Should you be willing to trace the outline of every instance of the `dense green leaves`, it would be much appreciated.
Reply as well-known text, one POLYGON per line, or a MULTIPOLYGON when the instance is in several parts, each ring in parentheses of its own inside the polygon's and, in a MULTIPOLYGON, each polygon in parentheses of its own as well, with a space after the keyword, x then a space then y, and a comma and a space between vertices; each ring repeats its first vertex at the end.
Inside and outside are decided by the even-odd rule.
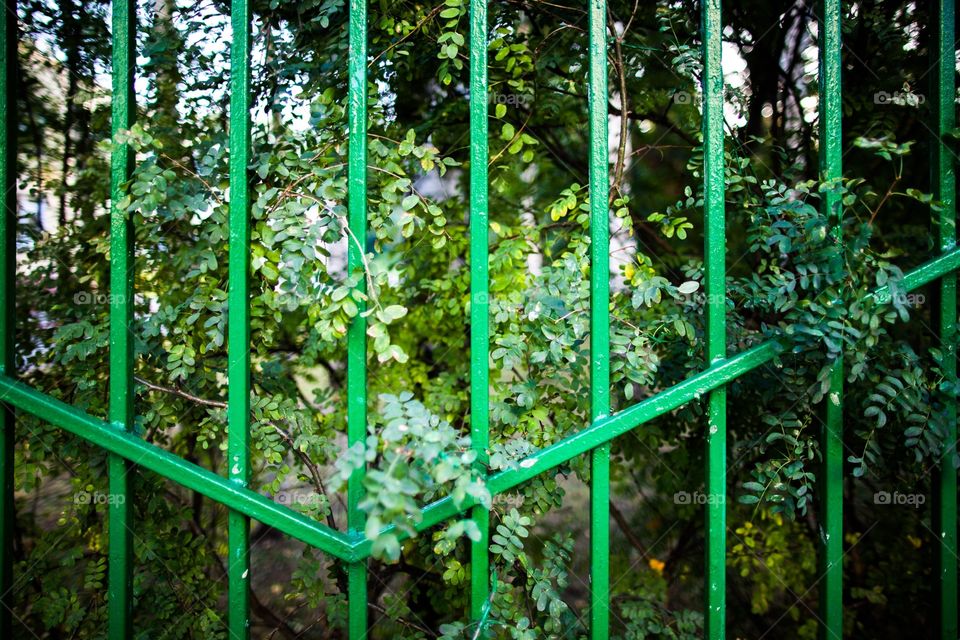
MULTIPOLYGON (((483 629, 494 638, 577 638, 586 636, 586 463, 578 459, 496 497, 482 481, 589 424, 589 212, 583 7, 558 3, 490 3, 489 63, 490 295, 471 298, 469 248, 468 1, 370 3, 367 235, 350 233, 347 216, 346 3, 341 0, 255 2, 255 31, 251 233, 252 489, 328 525, 344 529, 343 484, 354 469, 367 466, 363 509, 374 554, 369 585, 374 638, 481 637, 465 615, 473 520, 457 518, 417 535, 424 505, 443 496, 491 507, 491 596, 483 629), (490 317, 490 447, 479 456, 470 444, 469 313, 484 304, 490 317), (368 438, 346 447, 345 336, 361 312, 368 325, 368 438), (362 269, 348 273, 345 257, 349 245, 362 250, 362 269)), ((792 347, 780 360, 729 385, 729 507, 732 634, 759 638, 769 631, 809 638, 813 627, 795 600, 815 585, 812 557, 818 531, 819 436, 830 362, 844 356, 851 547, 872 532, 849 570, 851 632, 864 638, 903 633, 905 602, 928 599, 929 575, 919 570, 928 513, 872 529, 883 508, 869 501, 875 490, 925 486, 944 442, 946 410, 959 389, 944 373, 945 350, 931 337, 931 291, 903 292, 902 272, 930 254, 928 217, 941 206, 927 191, 923 104, 877 105, 870 97, 928 74, 922 35, 931 20, 914 2, 849 6, 845 84, 845 180, 818 181, 812 17, 803 4, 725 2, 727 59, 743 62, 746 73, 729 75, 726 156, 728 342, 732 352, 777 335, 792 347), (827 192, 844 202, 839 244, 820 203, 827 192), (882 304, 866 295, 877 286, 889 286, 892 300, 882 304), (890 76, 895 87, 871 85, 890 76)), ((137 125, 117 138, 137 150, 135 172, 119 205, 136 227, 137 433, 187 460, 225 474, 228 192, 226 15, 223 4, 143 5, 137 125)), ((698 8, 690 3, 609 2, 611 154, 611 396, 617 410, 649 397, 703 368, 704 322, 698 8)), ((108 65, 106 5, 87 2, 78 33, 63 33, 68 4, 25 3, 22 12, 21 224, 17 345, 22 379, 97 416, 106 415, 109 285, 107 216, 108 91, 97 78, 108 65), (73 98, 49 89, 48 78, 81 80, 73 98)), ((613 443, 613 635, 624 638, 694 638, 701 634, 701 554, 703 475, 704 405, 699 399, 613 443)), ((94 637, 104 629, 105 504, 73 497, 104 492, 104 454, 24 415, 18 423, 18 612, 37 635, 94 637)), ((139 470, 135 472, 136 623, 146 636, 221 638, 225 510, 139 470)), ((254 526, 254 630, 265 637, 325 637, 345 627, 345 574, 331 560, 254 526)))

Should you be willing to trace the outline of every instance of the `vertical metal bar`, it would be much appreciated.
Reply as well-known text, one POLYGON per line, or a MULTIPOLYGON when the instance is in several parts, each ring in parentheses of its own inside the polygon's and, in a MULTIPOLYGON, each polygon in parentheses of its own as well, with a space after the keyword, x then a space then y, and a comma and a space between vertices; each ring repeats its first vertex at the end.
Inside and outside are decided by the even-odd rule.
MULTIPOLYGON (((0 372, 10 377, 15 373, 14 359, 16 238, 16 177, 17 157, 16 146, 17 134, 16 127, 17 11, 16 0, 6 0, 0 16, 0 35, 3 39, 0 49, 0 153, 0 187, 3 191, 3 211, 0 215, 0 372)), ((15 518, 14 477, 15 415, 12 406, 4 404, 0 406, 0 637, 7 638, 12 637, 13 538, 15 518)))
MULTIPOLYGON (((956 246, 956 193, 955 172, 952 155, 944 142, 944 136, 955 128, 955 0, 934 0, 930 5, 937 14, 937 25, 931 49, 935 71, 933 75, 934 85, 933 124, 934 138, 931 142, 932 160, 931 167, 934 198, 943 203, 935 218, 938 245, 942 253, 952 249, 956 246)), ((953 465, 957 439, 957 408, 955 402, 947 406, 945 444, 936 478, 937 505, 935 521, 939 539, 937 563, 939 570, 939 638, 954 640, 958 637, 957 508, 957 472, 953 465)), ((944 376, 955 381, 957 373, 956 353, 957 277, 954 271, 940 279, 938 332, 941 337, 944 376)))
MULTIPOLYGON (((591 450, 590 521, 590 563, 591 613, 590 620, 592 640, 607 640, 609 633, 609 571, 610 537, 609 518, 610 444, 608 443, 591 450)), ((602 416, 594 415, 595 419, 602 416)))
POLYGON ((843 467, 842 435, 843 423, 843 397, 844 373, 842 360, 838 359, 831 369, 829 395, 826 404, 822 438, 823 472, 821 476, 821 513, 819 558, 820 592, 820 638, 842 638, 843 593, 842 588, 842 555, 843 467))
MULTIPOLYGON (((486 462, 489 440, 489 336, 488 313, 489 306, 488 257, 488 110, 487 85, 487 0, 471 0, 470 103, 471 148, 470 173, 470 275, 471 295, 470 334, 471 348, 471 444, 481 462, 486 462)), ((480 532, 480 538, 471 543, 471 590, 470 611, 471 621, 478 622, 481 618, 489 593, 489 511, 479 504, 472 509, 472 517, 480 532)))
MULTIPOLYGON (((838 358, 830 372, 828 396, 826 402, 821 448, 824 468, 820 480, 821 490, 819 563, 820 567, 820 619, 819 632, 821 638, 841 638, 843 609, 842 594, 842 570, 843 460, 843 397, 844 375, 842 358, 838 358)), ((841 36, 840 0, 821 0, 819 27, 819 115, 820 125, 819 156, 821 180, 828 181, 839 179, 842 174, 841 36)), ((842 243, 841 216, 841 201, 837 193, 823 193, 823 212, 833 223, 832 233, 836 244, 842 243)), ((838 274, 842 269, 842 258, 838 255, 831 267, 838 274)))
MULTIPOLYGON (((348 73, 349 77, 348 104, 349 135, 348 182, 348 205, 349 227, 348 270, 351 275, 358 277, 357 289, 366 294, 366 280, 364 270, 364 258, 367 230, 367 151, 366 147, 367 115, 367 0, 350 0, 348 73)), ((365 440, 367 428, 367 355, 365 303, 358 300, 359 313, 353 318, 348 330, 347 394, 348 444, 352 445, 365 440)), ((353 640, 364 638, 367 633, 367 578, 366 561, 362 560, 348 565, 348 617, 349 637, 353 640)), ((363 494, 364 469, 356 469, 348 480, 348 528, 351 533, 363 532, 366 516, 359 507, 363 494)))
MULTIPOLYGON (((123 186, 132 173, 135 157, 128 144, 115 141, 119 132, 132 127, 137 113, 134 94, 136 14, 135 0, 115 0, 112 4, 112 121, 111 184, 110 339, 109 398, 109 421, 118 427, 127 430, 133 429, 134 413, 133 376, 134 372, 133 314, 134 300, 134 231, 131 218, 117 205, 123 197, 123 186)), ((109 544, 108 583, 109 635, 112 640, 123 640, 132 636, 132 530, 129 480, 132 465, 120 456, 110 454, 108 470, 110 495, 114 498, 109 505, 109 544)))
MULTIPOLYGON (((230 480, 246 488, 250 477, 250 442, 249 425, 251 384, 250 375, 250 318, 249 245, 250 241, 249 200, 249 179, 251 74, 250 70, 251 8, 249 0, 234 0, 231 5, 232 40, 231 45, 231 63, 229 159, 228 364, 228 471, 230 480)), ((249 636, 249 590, 250 586, 249 517, 231 509, 228 518, 228 626, 231 640, 247 640, 249 636)))
MULTIPOLYGON (((706 356, 710 366, 726 357, 725 236, 725 175, 723 93, 721 0, 705 0, 702 4, 703 106, 702 126, 704 145, 704 217, 706 317, 706 356)), ((726 388, 720 387, 709 394, 705 465, 707 500, 705 519, 706 535, 705 555, 706 575, 705 602, 705 637, 715 640, 725 637, 726 468, 726 388)))
MULTIPOLYGON (((589 174, 591 246, 590 250, 591 326, 590 367, 591 371, 590 388, 591 417, 594 422, 610 413, 609 314, 609 176, 606 0, 590 0, 589 19, 589 84, 588 97, 590 140, 590 165, 589 174)), ((607 639, 609 631, 609 480, 610 443, 606 443, 591 452, 590 520, 590 539, 591 637, 595 640, 607 639)))

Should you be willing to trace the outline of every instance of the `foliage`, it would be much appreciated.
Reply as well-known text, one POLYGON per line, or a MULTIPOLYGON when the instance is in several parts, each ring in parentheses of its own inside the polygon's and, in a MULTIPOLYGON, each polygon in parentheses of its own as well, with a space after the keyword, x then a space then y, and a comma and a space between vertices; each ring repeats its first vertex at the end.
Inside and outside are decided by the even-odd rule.
MULTIPOLYGON (((588 616, 586 461, 580 458, 495 497, 482 479, 582 430, 589 422, 589 195, 585 12, 578 6, 517 0, 489 6, 490 298, 470 299, 469 251, 468 3, 464 0, 369 5, 368 236, 355 237, 347 226, 346 7, 344 0, 254 2, 255 30, 251 232, 252 489, 318 520, 344 530, 344 483, 365 465, 363 511, 375 558, 369 565, 372 638, 585 638, 588 616), (423 506, 443 496, 491 508, 491 596, 482 630, 466 619, 470 542, 480 534, 472 520, 459 518, 417 534, 423 506), (488 305, 490 327, 490 447, 483 457, 470 448, 469 313, 473 304, 488 305), (368 322, 368 438, 346 447, 346 331, 361 312, 368 322), (362 248, 363 269, 347 272, 348 246, 362 248)), ((821 421, 831 363, 845 363, 847 621, 859 637, 901 638, 932 620, 930 506, 887 506, 871 498, 879 491, 927 495, 959 389, 943 364, 952 356, 935 338, 933 289, 905 292, 902 273, 933 253, 928 219, 942 207, 927 190, 928 103, 879 104, 873 94, 917 88, 929 71, 925 39, 933 20, 916 2, 845 3, 844 179, 825 183, 817 173, 815 20, 805 2, 724 2, 726 57, 735 51, 746 72, 729 78, 726 153, 728 343, 732 353, 774 337, 790 346, 782 358, 728 386, 730 635, 811 637, 814 627, 821 421), (823 210, 828 197, 843 203, 831 216, 823 210), (869 295, 887 286, 889 302, 869 295)), ((137 435, 193 463, 225 474, 227 285, 229 5, 163 1, 140 5, 138 124, 116 137, 136 150, 135 171, 119 204, 136 228, 137 435)), ((704 368, 704 314, 698 12, 695 2, 610 2, 609 6, 611 153, 611 396, 616 411, 652 396, 704 368)), ((107 5, 21 2, 20 182, 17 351, 23 380, 97 417, 107 415, 109 277, 108 156, 110 146, 107 5)), ((612 635, 621 638, 695 638, 702 633, 704 405, 699 399, 616 440, 613 449, 612 635)), ((105 630, 106 455, 24 414, 18 418, 16 605, 22 624, 41 637, 98 637, 105 630)), ((132 470, 137 631, 144 637, 223 638, 227 511, 208 500, 137 468, 132 470)), ((252 609, 257 637, 340 637, 346 618, 346 574, 333 560, 255 525, 252 609)))

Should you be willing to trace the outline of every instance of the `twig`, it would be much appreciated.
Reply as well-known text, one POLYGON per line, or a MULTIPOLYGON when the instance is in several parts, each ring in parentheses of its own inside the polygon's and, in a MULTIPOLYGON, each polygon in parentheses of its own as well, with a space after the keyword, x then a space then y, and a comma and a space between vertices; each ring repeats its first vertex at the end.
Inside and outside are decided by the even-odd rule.
POLYGON ((376 294, 376 287, 371 275, 371 270, 366 254, 365 248, 350 228, 349 221, 346 217, 338 213, 331 207, 327 203, 312 195, 300 192, 294 192, 293 195, 311 200, 325 209, 328 213, 336 218, 341 224, 358 249, 364 269, 364 274, 368 285, 367 290, 367 295, 377 308, 381 308, 378 297, 376 294))
POLYGON ((421 29, 423 25, 438 14, 447 4, 444 2, 435 7, 420 21, 415 25, 411 31, 389 46, 380 53, 367 65, 371 67, 382 57, 411 37, 421 29))
MULTIPOLYGON (((316 491, 326 498, 329 505, 329 497, 327 493, 318 468, 305 452, 301 451, 295 444, 291 435, 272 422, 268 422, 277 432, 288 445, 294 456, 298 458, 308 469, 316 491)), ((135 381, 151 389, 180 397, 201 405, 224 409, 228 406, 226 402, 205 399, 177 388, 167 387, 153 383, 139 377, 134 377, 135 381)), ((326 515, 327 524, 336 530, 337 526, 332 510, 326 515)))
POLYGON ((627 540, 644 558, 648 556, 648 550, 644 544, 639 540, 630 527, 623 513, 621 512, 612 499, 609 502, 610 512, 619 527, 627 540))
MULTIPOLYGON (((422 626, 399 617, 391 618, 400 624, 407 627, 421 632, 431 637, 438 637, 437 633, 422 626)), ((390 616, 386 609, 372 602, 368 603, 368 607, 384 615, 390 616)))
MULTIPOLYGON (((298 459, 299 458, 309 471, 313 481, 315 490, 326 498, 329 505, 329 499, 319 470, 316 465, 305 452, 301 451, 295 444, 291 435, 275 424, 269 423, 277 432, 288 445, 298 459)), ((326 517, 327 523, 332 529, 337 529, 337 524, 333 515, 331 508, 326 517)))
POLYGON ((210 400, 191 394, 178 388, 164 386, 150 382, 142 378, 134 376, 134 380, 138 383, 150 389, 166 393, 180 397, 205 406, 226 409, 228 405, 225 401, 210 400))
POLYGON ((629 133, 629 108, 624 61, 622 51, 622 41, 627 32, 625 30, 623 34, 614 38, 615 66, 619 78, 620 106, 621 113, 620 120, 620 132, 618 150, 614 174, 614 181, 609 198, 610 203, 622 193, 622 184, 624 175, 626 155, 627 140, 629 133))
POLYGON ((894 190, 900 179, 898 175, 891 183, 886 192, 876 207, 872 212, 868 222, 868 226, 872 227, 875 219, 882 207, 893 194, 894 190))
POLYGON ((191 175, 202 183, 210 193, 211 196, 217 201, 218 205, 223 205, 224 203, 218 196, 216 192, 210 184, 201 176, 174 158, 166 154, 161 153, 161 157, 166 159, 174 164, 179 168, 191 175))

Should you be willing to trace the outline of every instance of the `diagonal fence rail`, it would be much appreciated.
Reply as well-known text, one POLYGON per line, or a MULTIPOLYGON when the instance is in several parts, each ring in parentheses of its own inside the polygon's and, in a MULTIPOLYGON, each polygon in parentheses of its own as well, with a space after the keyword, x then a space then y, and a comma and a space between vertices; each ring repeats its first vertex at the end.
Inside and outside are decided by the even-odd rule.
MULTIPOLYGON (((0 606, 0 637, 12 637, 13 452, 15 444, 15 410, 25 411, 109 451, 110 492, 129 496, 132 464, 157 473, 229 507, 228 536, 229 637, 249 638, 249 519, 256 519, 341 560, 347 567, 349 636, 354 640, 367 637, 367 562, 373 544, 363 534, 362 468, 348 482, 348 531, 342 532, 290 510, 249 489, 250 314, 249 305, 249 202, 251 6, 249 0, 231 2, 232 44, 231 48, 228 378, 228 477, 222 477, 146 442, 133 434, 133 231, 131 222, 115 205, 111 211, 110 406, 108 421, 96 418, 17 381, 13 358, 16 212, 16 1, 7 0, 0 18, 0 178, 7 204, 0 218, 0 606)), ((611 416, 609 392, 609 197, 607 113, 607 33, 605 0, 589 0, 589 79, 591 270, 590 424, 582 430, 519 461, 516 467, 486 476, 488 491, 495 496, 583 455, 590 455, 591 638, 598 640, 609 637, 609 465, 612 440, 703 395, 708 398, 706 476, 707 492, 726 497, 726 384, 775 360, 789 346, 775 338, 729 356, 726 343, 723 91, 721 0, 702 1, 705 272, 707 303, 707 364, 701 372, 611 416)), ((471 438, 482 464, 489 441, 488 372, 488 225, 487 0, 470 0, 470 110, 471 438)), ((945 204, 934 213, 940 255, 907 273, 900 286, 908 291, 939 281, 939 332, 949 357, 946 373, 955 377, 956 271, 960 266, 960 250, 957 246, 954 159, 942 139, 955 128, 954 0, 935 0, 936 41, 932 47, 934 111, 931 171, 935 198, 945 204)), ((832 370, 821 445, 824 456, 819 627, 822 638, 842 638, 842 426, 843 362, 838 360, 832 370)), ((367 0, 349 1, 348 180, 349 228, 354 239, 366 236, 367 0)), ((820 0, 820 68, 821 174, 825 181, 841 177, 841 23, 840 0, 820 0)), ((937 505, 940 638, 957 638, 957 475, 951 464, 957 435, 955 419, 940 464, 937 505)), ((109 636, 116 640, 133 637, 131 533, 136 528, 126 498, 109 509, 109 636)), ((457 505, 449 496, 427 505, 415 530, 422 531, 468 511, 482 535, 471 544, 470 616, 476 622, 484 616, 489 598, 489 510, 469 499, 457 505)), ((130 127, 134 119, 135 1, 113 0, 113 134, 130 127)), ((725 638, 725 499, 706 506, 705 636, 712 639, 725 638)), ((356 315, 348 331, 348 442, 362 442, 367 431, 366 328, 363 314, 356 315)), ((133 153, 126 144, 114 143, 111 162, 111 193, 114 206, 133 168, 133 153)), ((350 243, 348 271, 363 270, 363 247, 350 243)), ((827 196, 824 213, 839 221, 839 201, 827 196)), ((890 301, 892 290, 883 286, 871 294, 878 302, 890 301)))

